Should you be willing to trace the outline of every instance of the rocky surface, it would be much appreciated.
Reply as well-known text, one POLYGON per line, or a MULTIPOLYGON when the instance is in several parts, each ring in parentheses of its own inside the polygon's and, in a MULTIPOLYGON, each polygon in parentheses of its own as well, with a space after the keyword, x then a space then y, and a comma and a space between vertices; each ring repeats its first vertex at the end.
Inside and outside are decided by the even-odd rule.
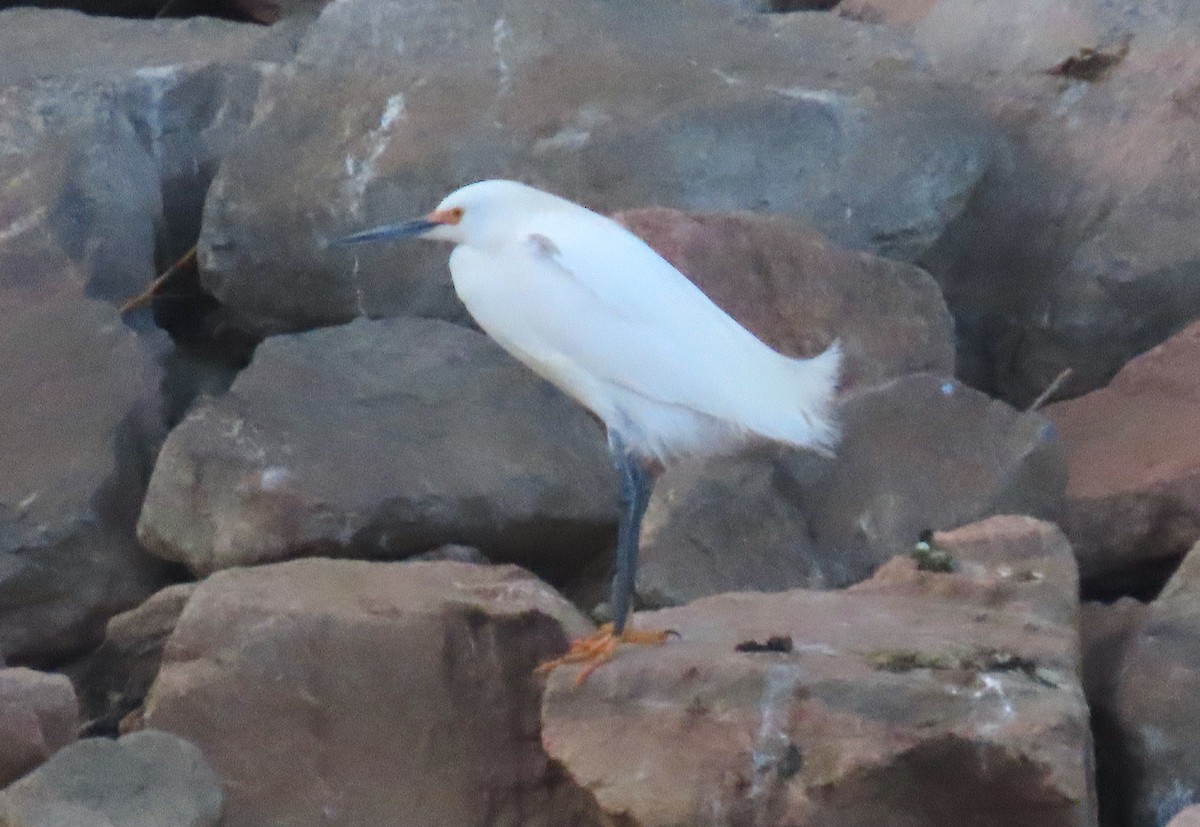
POLYGON ((643 528, 643 550, 636 588, 645 606, 674 605, 701 596, 733 590, 779 590, 798 587, 840 587, 862 579, 891 556, 911 549, 924 530, 949 528, 995 514, 1012 513, 1054 518, 1060 510, 1067 476, 1062 449, 1047 420, 1036 414, 1022 413, 948 379, 915 374, 850 396, 842 406, 843 439, 834 460, 776 451, 750 453, 732 461, 721 459, 682 463, 667 470, 656 487, 643 528))
POLYGON ((405 557, 450 542, 472 544, 495 560, 517 560, 553 573, 603 551, 616 522, 617 486, 601 430, 580 407, 515 362, 482 334, 437 320, 397 319, 355 322, 343 327, 268 339, 226 396, 201 404, 172 432, 158 460, 139 524, 139 535, 146 547, 197 572, 313 554, 383 558, 405 557))
POLYGON ((1118 782, 1117 811, 1135 827, 1165 824, 1175 813, 1194 802, 1200 788, 1200 688, 1200 545, 1193 548, 1158 598, 1148 608, 1123 652, 1111 702, 1111 733, 1109 742, 1115 764, 1111 777, 1118 782))
POLYGON ((5 786, 46 760, 58 750, 75 740, 79 722, 79 706, 70 681, 65 677, 18 667, 0 668, 0 744, 4 744, 0 756, 0 788, 5 786))
POLYGON ((1049 406, 1045 412, 1058 428, 1067 447, 1069 470, 1068 496, 1064 526, 1079 558, 1082 575, 1100 588, 1135 588, 1138 577, 1146 579, 1155 586, 1200 536, 1200 444, 1195 437, 1200 428, 1200 324, 1194 324, 1161 345, 1129 362, 1107 387, 1076 399, 1049 406))
POLYGON ((104 641, 84 659, 66 669, 79 692, 83 735, 116 735, 123 720, 139 709, 159 669, 163 647, 187 601, 195 588, 195 584, 185 583, 168 587, 156 593, 135 609, 116 615, 108 621, 104 641))
POLYGON ((86 739, 62 750, 46 764, 0 793, 0 823, 8 827, 152 827, 215 827, 221 815, 222 793, 219 781, 194 745, 163 732, 145 731, 116 740, 86 739))
POLYGON ((967 101, 904 61, 912 51, 888 32, 821 14, 805 25, 763 26, 732 17, 708 0, 654 6, 573 0, 548 9, 542 0, 520 0, 502 5, 382 3, 377 0, 351 0, 327 7, 309 31, 294 63, 262 86, 257 105, 260 114, 247 138, 225 157, 206 206, 199 251, 203 283, 253 331, 270 333, 345 321, 356 315, 410 314, 462 319, 445 270, 445 251, 432 244, 325 250, 323 241, 373 223, 426 213, 452 188, 481 177, 517 177, 604 210, 653 204, 696 210, 751 209, 804 216, 839 243, 911 260, 930 247, 962 206, 992 157, 992 137, 972 119, 967 101))
POLYGON ((847 591, 727 594, 695 601, 689 606, 636 615, 637 627, 675 629, 681 637, 659 649, 628 648, 577 687, 574 668, 559 668, 550 677, 543 705, 543 742, 548 752, 609 818, 635 825, 730 824, 853 825, 873 824, 1088 825, 1095 823, 1087 710, 1078 679, 1075 576, 1068 544, 1056 528, 1027 519, 1002 518, 935 538, 955 553, 955 573, 920 572, 912 559, 897 558, 869 582, 847 591), (773 637, 786 638, 791 651, 737 651, 773 637))
POLYGON ((620 212, 614 217, 646 241, 739 322, 777 350, 791 356, 815 356, 836 339, 844 350, 841 390, 874 384, 909 373, 928 372, 949 375, 954 371, 953 323, 935 281, 917 267, 863 253, 849 252, 835 246, 807 224, 784 217, 752 214, 691 214, 662 208, 620 212))
POLYGON ((1102 0, 1021 0, 1001 6, 982 0, 940 0, 912 33, 936 72, 957 82, 969 82, 1009 141, 1005 160, 993 165, 957 221, 922 262, 943 285, 960 333, 960 372, 971 382, 1022 405, 1038 394, 1063 368, 1073 369, 1065 393, 1076 394, 1103 385, 1128 358, 1163 340, 1200 313, 1200 241, 1193 230, 1200 213, 1194 194, 1200 182, 1200 132, 1197 127, 1197 83, 1200 78, 1200 15, 1193 3, 1115 3, 1102 0))
POLYGON ((540 681, 533 674, 534 665, 564 648, 567 636, 586 631, 587 623, 549 588, 513 567, 486 567, 448 562, 391 564, 354 561, 306 560, 217 573, 197 587, 165 649, 163 667, 147 703, 147 724, 197 742, 225 785, 228 795, 222 827, 345 824, 431 825, 592 825, 577 814, 576 794, 557 777, 538 743, 540 681))

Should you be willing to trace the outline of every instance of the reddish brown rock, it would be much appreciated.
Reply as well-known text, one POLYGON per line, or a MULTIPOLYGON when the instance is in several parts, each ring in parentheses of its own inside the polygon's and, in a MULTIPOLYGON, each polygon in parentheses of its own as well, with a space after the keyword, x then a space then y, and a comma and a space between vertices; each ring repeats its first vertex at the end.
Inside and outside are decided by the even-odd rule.
POLYGON ((1085 580, 1128 582, 1139 577, 1139 570, 1149 570, 1152 577, 1179 558, 1200 535, 1200 406, 1200 322, 1127 364, 1107 387, 1077 399, 1049 406, 1044 413, 1056 423, 1067 451, 1069 469, 1065 529, 1072 542, 1085 580))
POLYGON ((958 561, 955 573, 921 572, 913 560, 895 560, 870 582, 847 591, 725 594, 696 601, 688 606, 636 615, 636 626, 675 629, 681 637, 657 649, 627 647, 579 687, 572 667, 552 673, 543 704, 543 741, 550 754, 606 815, 628 825, 880 825, 889 824, 1088 827, 1095 823, 1088 713, 1079 682, 1072 560, 1064 539, 1055 527, 1020 518, 1002 518, 935 537, 958 561), (784 651, 744 651, 782 637, 784 651))
POLYGON ((732 316, 774 348, 791 356, 813 356, 838 338, 845 354, 841 388, 875 384, 900 375, 917 372, 954 373, 953 324, 935 281, 916 266, 837 248, 809 225, 791 218, 747 213, 693 214, 662 208, 618 212, 615 218, 650 244, 732 316))
POLYGON ((0 668, 0 789, 48 759, 54 752, 75 740, 78 727, 79 709, 70 681, 64 676, 37 672, 24 667, 0 668))
POLYGON ((1143 827, 1165 824, 1174 814, 1200 797, 1200 544, 1195 545, 1156 601, 1151 604, 1122 658, 1109 713, 1112 744, 1109 748, 1117 762, 1111 774, 1119 782, 1118 796, 1127 824, 1143 827))
POLYGON ((375 563, 313 559, 217 573, 199 584, 165 648, 162 669, 147 701, 146 725, 180 735, 198 744, 228 790, 223 827, 350 825, 588 825, 591 821, 572 821, 577 795, 559 782, 539 744, 540 681, 532 673, 537 663, 563 649, 567 637, 587 630, 587 622, 549 588, 516 568, 452 563, 375 563))

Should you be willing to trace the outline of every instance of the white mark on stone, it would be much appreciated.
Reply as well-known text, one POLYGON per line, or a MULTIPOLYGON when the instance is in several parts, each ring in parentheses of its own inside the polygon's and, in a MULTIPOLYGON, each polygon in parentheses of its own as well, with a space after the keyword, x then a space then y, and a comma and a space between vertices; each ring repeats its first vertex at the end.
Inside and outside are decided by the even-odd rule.
POLYGON ((44 217, 47 209, 43 207, 17 219, 4 228, 0 230, 0 244, 5 243, 34 228, 44 217))
POLYGON ((34 491, 18 504, 18 511, 23 512, 27 510, 36 502, 40 495, 40 491, 34 491))
POLYGON ((983 674, 978 677, 984 686, 972 692, 971 697, 977 701, 981 701, 985 698, 994 697, 1000 702, 994 706, 998 708, 998 715, 993 719, 979 726, 979 732, 984 736, 993 734, 1016 717, 1016 712, 1005 690, 1002 680, 995 675, 983 674))
POLYGON ((736 76, 729 74, 717 67, 712 67, 710 70, 712 74, 719 78, 727 84, 733 86, 743 85, 744 81, 736 76))
POLYGON ((793 664, 772 664, 767 671, 765 686, 759 703, 760 725, 751 756, 751 767, 753 781, 749 795, 750 799, 759 799, 766 793, 771 776, 791 744, 787 731, 796 689, 801 679, 801 669, 793 664))
POLYGON ((824 89, 812 89, 804 87, 794 86, 790 87, 766 87, 767 90, 788 99, 793 100, 815 103, 825 106, 836 106, 839 102, 839 95, 835 92, 824 89))
POLYGON ((392 137, 391 130, 394 124, 402 120, 405 114, 405 97, 401 92, 388 98, 377 127, 369 131, 363 138, 365 149, 358 158, 353 154, 347 156, 345 164, 347 179, 343 185, 343 193, 348 204, 350 215, 358 220, 363 217, 363 198, 367 186, 376 174, 376 164, 386 150, 392 137))
POLYGON ((609 120, 607 116, 599 106, 588 105, 580 108, 569 122, 565 124, 553 135, 537 140, 534 145, 534 153, 540 153, 561 150, 573 151, 582 148, 590 140, 593 129, 609 120))
POLYGON ((285 468, 277 466, 271 466, 261 471, 260 476, 260 486, 262 490, 270 492, 278 490, 285 482, 289 476, 289 471, 285 468))
POLYGON ((505 17, 501 16, 494 23, 493 30, 492 47, 495 54, 499 79, 498 95, 502 97, 508 95, 511 91, 512 82, 511 69, 505 57, 506 46, 512 35, 512 30, 505 17))
POLYGON ((361 264, 357 255, 355 255, 354 262, 351 273, 351 280, 355 294, 355 305, 358 316, 366 316, 365 297, 361 282, 359 278, 361 268, 361 264))

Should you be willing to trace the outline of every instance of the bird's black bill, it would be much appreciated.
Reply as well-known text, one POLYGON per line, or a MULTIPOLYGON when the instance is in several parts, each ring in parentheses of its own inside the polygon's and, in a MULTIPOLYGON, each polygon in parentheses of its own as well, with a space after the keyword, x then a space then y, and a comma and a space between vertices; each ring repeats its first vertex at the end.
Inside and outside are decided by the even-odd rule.
POLYGON ((361 243, 388 240, 396 240, 418 236, 435 227, 440 226, 439 222, 424 218, 419 218, 395 224, 380 226, 334 240, 330 244, 334 246, 347 246, 361 243))

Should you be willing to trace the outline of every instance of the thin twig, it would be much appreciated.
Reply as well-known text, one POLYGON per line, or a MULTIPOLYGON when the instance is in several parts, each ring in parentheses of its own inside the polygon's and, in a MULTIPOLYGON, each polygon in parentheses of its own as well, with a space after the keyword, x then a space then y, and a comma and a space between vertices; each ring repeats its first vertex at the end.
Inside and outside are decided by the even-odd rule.
POLYGON ((127 301, 120 309, 121 314, 149 305, 156 296, 156 292, 167 279, 184 267, 194 262, 197 254, 197 248, 194 244, 185 254, 151 282, 145 291, 127 301))
POLYGON ((1041 408, 1054 393, 1058 391, 1065 381, 1070 378, 1073 372, 1072 368, 1068 367, 1061 371, 1027 408, 1027 412, 1032 412, 1041 408))

